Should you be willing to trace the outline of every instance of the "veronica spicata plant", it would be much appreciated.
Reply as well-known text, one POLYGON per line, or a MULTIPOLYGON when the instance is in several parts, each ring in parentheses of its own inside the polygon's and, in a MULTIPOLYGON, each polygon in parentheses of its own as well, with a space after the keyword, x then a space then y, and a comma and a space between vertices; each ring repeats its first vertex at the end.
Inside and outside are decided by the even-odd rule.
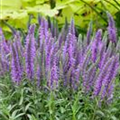
POLYGON ((2 29, 0 29, 0 76, 5 76, 6 72, 10 75, 13 82, 19 85, 22 81, 23 77, 32 82, 37 82, 36 86, 41 89, 46 87, 54 91, 55 90, 62 86, 67 88, 71 90, 78 90, 82 84, 82 91, 86 94, 90 94, 91 98, 99 97, 100 101, 103 100, 107 101, 112 98, 114 89, 113 88, 115 82, 115 78, 118 72, 119 64, 119 58, 118 49, 116 49, 117 39, 116 30, 114 21, 111 15, 107 12, 108 18, 108 38, 103 39, 103 33, 101 29, 97 31, 94 37, 91 37, 92 31, 92 27, 91 22, 88 30, 86 38, 83 40, 80 34, 78 38, 76 35, 74 21, 72 18, 70 25, 65 24, 63 28, 58 35, 58 30, 55 26, 51 25, 51 28, 49 23, 46 19, 42 18, 39 21, 39 27, 37 30, 36 25, 30 25, 25 41, 25 45, 23 45, 21 39, 21 35, 16 32, 15 39, 13 42, 6 41, 3 34, 2 29), (39 33, 38 38, 36 38, 36 31, 39 33))

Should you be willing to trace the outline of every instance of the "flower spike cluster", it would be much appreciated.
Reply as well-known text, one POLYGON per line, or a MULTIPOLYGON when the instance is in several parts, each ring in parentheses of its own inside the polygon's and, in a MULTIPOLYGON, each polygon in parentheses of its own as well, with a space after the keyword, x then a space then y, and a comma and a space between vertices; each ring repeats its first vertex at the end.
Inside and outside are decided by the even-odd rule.
POLYGON ((104 38, 103 36, 102 29, 98 29, 93 39, 91 39, 92 29, 91 22, 88 30, 86 37, 82 37, 81 33, 77 38, 75 29, 74 20, 72 19, 70 24, 68 27, 67 21, 60 33, 58 33, 58 29, 56 23, 58 22, 48 20, 48 22, 45 18, 39 17, 39 26, 34 25, 30 25, 28 32, 24 41, 26 41, 25 45, 22 44, 20 32, 16 32, 14 35, 14 39, 12 42, 6 41, 1 28, 0 30, 0 77, 5 75, 6 73, 10 74, 12 81, 19 85, 23 77, 33 82, 35 82, 38 88, 42 89, 47 86, 51 90, 59 89, 59 87, 65 87, 71 90, 77 90, 81 86, 82 91, 86 94, 90 94, 94 97, 99 96, 101 100, 111 100, 113 95, 114 87, 114 81, 119 69, 119 53, 118 55, 120 43, 117 41, 115 24, 113 18, 108 12, 107 14, 109 22, 108 29, 109 36, 105 33, 104 38), (36 33, 40 33, 37 37, 36 33), (117 47, 115 45, 118 43, 117 47))

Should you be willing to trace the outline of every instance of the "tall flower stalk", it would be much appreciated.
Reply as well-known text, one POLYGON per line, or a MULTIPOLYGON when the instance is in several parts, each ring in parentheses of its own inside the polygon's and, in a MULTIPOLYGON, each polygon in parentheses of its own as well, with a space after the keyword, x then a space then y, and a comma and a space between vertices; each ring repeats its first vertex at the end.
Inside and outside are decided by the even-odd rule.
POLYGON ((113 42, 114 43, 118 42, 117 41, 117 36, 116 32, 115 23, 113 18, 110 13, 107 12, 108 20, 108 24, 109 22, 108 27, 109 40, 113 42))
POLYGON ((57 62, 55 56, 54 58, 53 65, 50 72, 50 78, 48 82, 49 82, 49 87, 52 89, 54 89, 58 87, 58 81, 59 83, 58 78, 59 78, 58 75, 58 70, 56 62, 57 62))
POLYGON ((3 76, 8 72, 10 68, 9 64, 10 64, 9 60, 10 50, 10 44, 9 46, 8 41, 6 41, 2 30, 0 27, 0 75, 3 76))
POLYGON ((25 57, 26 71, 27 77, 28 79, 33 80, 34 76, 34 63, 36 52, 35 44, 35 40, 34 35, 35 25, 31 25, 29 29, 29 32, 26 38, 26 42, 25 57))
POLYGON ((11 58, 12 56, 11 61, 11 75, 13 82, 17 83, 18 85, 22 79, 23 70, 21 61, 20 60, 20 59, 17 48, 16 49, 16 45, 14 42, 11 47, 11 56, 12 54, 11 58))

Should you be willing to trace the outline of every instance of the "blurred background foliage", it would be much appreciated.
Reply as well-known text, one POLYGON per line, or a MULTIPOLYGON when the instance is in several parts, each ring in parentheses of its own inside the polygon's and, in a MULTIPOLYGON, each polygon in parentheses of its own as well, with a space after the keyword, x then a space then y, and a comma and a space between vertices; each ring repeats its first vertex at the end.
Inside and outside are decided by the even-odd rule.
POLYGON ((118 30, 119 35, 120 33, 120 0, 0 0, 0 25, 8 36, 11 31, 8 26, 11 25, 12 27, 26 31, 27 29, 27 24, 29 20, 29 18, 33 18, 31 19, 31 23, 38 23, 37 20, 38 14, 40 14, 42 16, 49 16, 51 20, 52 19, 54 18, 57 20, 59 28, 61 28, 64 23, 66 18, 69 22, 72 17, 73 17, 75 21, 75 24, 79 31, 80 32, 84 34, 85 33, 86 33, 87 28, 90 21, 91 19, 93 22, 93 26, 94 30, 98 29, 99 28, 106 29, 107 24, 107 20, 106 11, 109 11, 112 15, 114 18, 116 22, 116 26, 118 30))

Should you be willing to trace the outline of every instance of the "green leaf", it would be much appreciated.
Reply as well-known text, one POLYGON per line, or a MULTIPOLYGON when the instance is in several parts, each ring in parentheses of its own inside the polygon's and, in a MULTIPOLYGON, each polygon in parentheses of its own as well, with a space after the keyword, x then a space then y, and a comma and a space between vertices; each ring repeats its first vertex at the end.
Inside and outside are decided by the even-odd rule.
POLYGON ((41 4, 45 2, 45 0, 36 0, 36 4, 41 4))
POLYGON ((25 111, 27 111, 31 105, 32 103, 31 102, 27 104, 25 108, 25 111))
POLYGON ((22 105, 23 103, 24 98, 23 93, 24 95, 24 89, 21 90, 21 95, 19 103, 19 105, 22 105))
POLYGON ((9 105, 8 107, 8 110, 11 112, 17 105, 17 104, 13 105, 9 105))
POLYGON ((11 117, 12 118, 14 119, 16 116, 18 111, 20 111, 19 108, 18 110, 14 110, 11 117))
POLYGON ((113 108, 109 110, 111 111, 109 112, 115 113, 120 110, 116 109, 118 108, 113 108))
POLYGON ((37 120, 34 115, 27 114, 27 116, 28 116, 30 120, 37 120))
POLYGON ((22 1, 20 0, 3 0, 0 2, 2 6, 1 5, 3 11, 3 7, 6 7, 7 9, 12 8, 15 10, 16 10, 20 9, 22 5, 22 1))
POLYGON ((66 111, 65 108, 61 107, 60 106, 60 110, 62 114, 66 111))
POLYGON ((94 112, 96 113, 94 114, 101 116, 101 117, 105 117, 105 115, 102 111, 98 110, 94 112))
POLYGON ((16 120, 20 117, 24 115, 25 115, 25 113, 21 113, 15 116, 15 118, 16 120))
POLYGON ((33 2, 35 0, 21 0, 24 2, 33 2))
POLYGON ((30 13, 40 13, 47 16, 47 15, 51 17, 56 16, 54 15, 58 14, 58 10, 56 9, 50 9, 50 6, 46 4, 42 5, 40 5, 33 7, 27 7, 27 12, 30 13))
POLYGON ((77 116, 78 120, 82 119, 84 114, 83 113, 79 113, 78 118, 77 116))
POLYGON ((0 111, 0 115, 3 119, 4 117, 4 120, 8 120, 8 116, 1 112, 0 111))
POLYGON ((119 120, 114 116, 113 117, 112 115, 111 120, 119 120))

